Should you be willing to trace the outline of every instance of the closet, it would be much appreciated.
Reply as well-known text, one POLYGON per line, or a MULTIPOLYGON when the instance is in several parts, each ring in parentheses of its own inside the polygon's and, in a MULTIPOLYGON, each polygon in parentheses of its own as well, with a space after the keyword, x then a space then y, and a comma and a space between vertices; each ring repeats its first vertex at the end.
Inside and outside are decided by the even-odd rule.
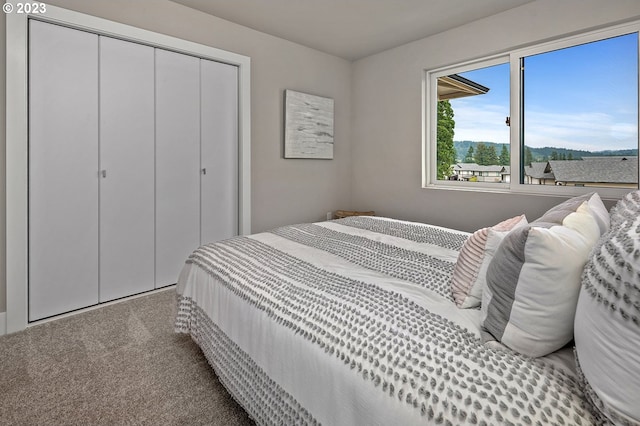
POLYGON ((234 66, 146 45, 34 20, 29 20, 28 281, 28 319, 32 321, 173 284, 186 258, 198 245, 236 235, 238 231, 238 68, 234 66))

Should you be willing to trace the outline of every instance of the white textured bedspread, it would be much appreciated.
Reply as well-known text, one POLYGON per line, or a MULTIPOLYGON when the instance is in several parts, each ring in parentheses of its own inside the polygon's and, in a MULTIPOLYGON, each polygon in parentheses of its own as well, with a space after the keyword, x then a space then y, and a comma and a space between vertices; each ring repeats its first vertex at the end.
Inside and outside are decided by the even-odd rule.
POLYGON ((469 234, 435 226, 371 217, 354 217, 334 221, 289 226, 246 237, 238 237, 201 247, 189 257, 178 281, 179 307, 175 330, 193 335, 223 383, 258 424, 393 425, 434 424, 592 424, 592 417, 584 407, 582 393, 570 368, 563 368, 563 363, 544 359, 532 360, 505 349, 486 347, 480 340, 480 310, 459 310, 451 299, 450 278, 458 253, 469 234))

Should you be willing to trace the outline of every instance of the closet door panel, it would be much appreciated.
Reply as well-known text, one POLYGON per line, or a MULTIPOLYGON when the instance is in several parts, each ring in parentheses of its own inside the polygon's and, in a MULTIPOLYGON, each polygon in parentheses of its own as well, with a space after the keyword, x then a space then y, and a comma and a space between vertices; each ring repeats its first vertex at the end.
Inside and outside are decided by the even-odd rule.
POLYGON ((207 60, 201 60, 201 166, 202 170, 201 181, 201 243, 203 244, 237 235, 238 224, 238 70, 235 66, 207 60))
POLYGON ((199 245, 200 235, 200 86, 199 58, 189 56, 163 50, 156 48, 156 288, 176 283, 180 271, 188 255, 199 245))
POLYGON ((88 33, 42 22, 31 20, 29 43, 29 255, 29 321, 36 320, 98 303, 98 36, 88 33))
POLYGON ((100 301, 103 302, 154 289, 154 172, 154 48, 107 37, 100 37, 100 269, 100 301))

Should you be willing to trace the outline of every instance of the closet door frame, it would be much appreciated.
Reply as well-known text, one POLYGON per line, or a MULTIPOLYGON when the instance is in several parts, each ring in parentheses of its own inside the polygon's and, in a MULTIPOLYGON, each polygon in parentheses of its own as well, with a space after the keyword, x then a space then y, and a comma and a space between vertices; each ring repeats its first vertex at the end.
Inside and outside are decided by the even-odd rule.
POLYGON ((251 176, 250 149, 251 145, 250 84, 250 58, 245 56, 208 46, 153 32, 53 6, 47 5, 46 14, 6 14, 6 103, 12 107, 6 109, 6 307, 6 330, 0 329, 0 335, 19 331, 36 322, 29 324, 28 319, 28 92, 28 19, 34 19, 131 41, 238 66, 238 230, 241 235, 251 234, 251 176))

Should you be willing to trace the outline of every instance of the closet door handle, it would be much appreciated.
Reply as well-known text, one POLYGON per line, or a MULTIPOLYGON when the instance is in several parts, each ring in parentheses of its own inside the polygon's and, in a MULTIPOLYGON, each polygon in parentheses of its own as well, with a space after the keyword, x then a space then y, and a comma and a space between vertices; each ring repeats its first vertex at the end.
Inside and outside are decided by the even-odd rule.
POLYGON ((105 170, 101 170, 100 175, 101 173, 102 178, 106 178, 107 176, 107 171, 105 170))
POLYGON ((206 168, 202 168, 202 170, 201 170, 203 175, 206 175, 206 168))

